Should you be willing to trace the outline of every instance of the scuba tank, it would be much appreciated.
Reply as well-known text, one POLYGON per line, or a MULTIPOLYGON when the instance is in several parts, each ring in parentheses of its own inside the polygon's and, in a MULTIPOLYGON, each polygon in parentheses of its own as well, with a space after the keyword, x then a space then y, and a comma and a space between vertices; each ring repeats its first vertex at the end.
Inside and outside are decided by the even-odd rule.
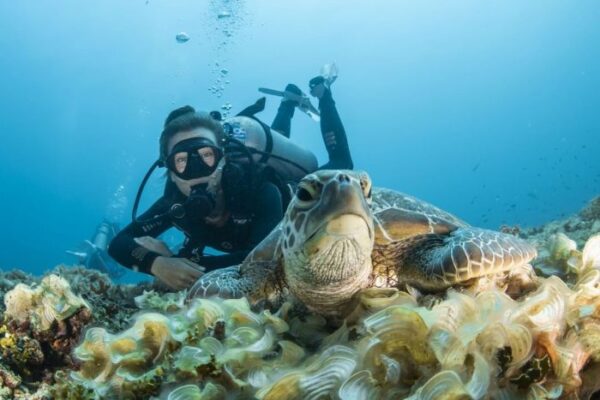
POLYGON ((225 133, 225 153, 229 152, 230 158, 235 158, 239 163, 244 161, 242 146, 246 148, 252 160, 246 158, 246 162, 260 163, 272 168, 284 182, 297 182, 306 175, 316 170, 318 166, 316 157, 312 152, 302 147, 283 135, 272 131, 267 125, 252 117, 240 115, 226 120, 223 125, 225 133), (237 146, 238 157, 232 157, 232 153, 236 151, 237 146))
POLYGON ((106 251, 109 243, 116 234, 117 229, 116 229, 115 225, 110 223, 104 220, 97 228, 96 233, 91 242, 94 247, 102 251, 106 251))
POLYGON ((223 122, 224 135, 223 144, 226 153, 233 148, 237 148, 238 152, 246 153, 246 162, 253 163, 260 163, 271 168, 283 182, 297 182, 306 175, 315 171, 318 167, 316 156, 310 151, 297 144, 283 135, 272 131, 270 127, 254 115, 264 110, 266 98, 262 97, 253 104, 247 107, 235 116, 223 122))
POLYGON ((126 269, 119 266, 107 253, 108 245, 119 229, 117 225, 106 220, 99 224, 91 240, 86 240, 79 246, 78 250, 72 251, 69 250, 65 252, 78 258, 78 263, 89 269, 94 269, 104 273, 114 280, 118 279, 125 274, 126 269))

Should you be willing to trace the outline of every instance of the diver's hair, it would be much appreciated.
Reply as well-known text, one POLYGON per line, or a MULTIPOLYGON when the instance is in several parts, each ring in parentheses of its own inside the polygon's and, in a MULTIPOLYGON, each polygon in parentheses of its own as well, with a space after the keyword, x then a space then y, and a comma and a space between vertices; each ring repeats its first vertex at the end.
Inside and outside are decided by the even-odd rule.
POLYGON ((196 111, 193 107, 189 105, 185 105, 174 110, 169 113, 165 121, 163 128, 164 128, 173 120, 185 114, 192 113, 196 111))
POLYGON ((203 112, 197 112, 190 106, 185 106, 175 110, 170 113, 165 122, 164 129, 160 137, 160 160, 166 163, 168 148, 168 140, 178 133, 188 131, 198 128, 205 128, 214 133, 217 141, 216 146, 218 146, 224 136, 224 132, 221 123, 212 118, 209 113, 203 112))

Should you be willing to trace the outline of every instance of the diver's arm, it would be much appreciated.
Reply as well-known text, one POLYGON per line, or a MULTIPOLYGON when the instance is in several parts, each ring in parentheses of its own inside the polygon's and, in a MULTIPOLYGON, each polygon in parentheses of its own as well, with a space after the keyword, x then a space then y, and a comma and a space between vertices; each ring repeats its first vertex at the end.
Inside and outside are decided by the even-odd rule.
POLYGON ((120 264, 128 268, 136 270, 147 274, 151 274, 150 270, 153 262, 160 254, 150 250, 136 242, 136 238, 144 236, 156 237, 165 231, 169 229, 172 225, 166 216, 150 222, 139 222, 149 220, 158 215, 164 215, 170 206, 170 203, 163 197, 155 203, 135 221, 129 224, 114 237, 111 242, 108 249, 108 254, 120 264))
POLYGON ((254 215, 248 243, 248 250, 242 250, 223 255, 215 256, 204 256, 199 258, 198 264, 204 267, 206 272, 216 269, 239 264, 244 260, 251 250, 259 244, 277 225, 283 217, 282 199, 281 194, 277 186, 270 182, 265 182, 258 192, 254 203, 254 215))
POLYGON ((250 252, 247 250, 241 250, 230 253, 222 255, 210 256, 203 256, 198 258, 198 264, 205 268, 205 272, 210 272, 210 271, 234 265, 241 264, 246 257, 250 252))

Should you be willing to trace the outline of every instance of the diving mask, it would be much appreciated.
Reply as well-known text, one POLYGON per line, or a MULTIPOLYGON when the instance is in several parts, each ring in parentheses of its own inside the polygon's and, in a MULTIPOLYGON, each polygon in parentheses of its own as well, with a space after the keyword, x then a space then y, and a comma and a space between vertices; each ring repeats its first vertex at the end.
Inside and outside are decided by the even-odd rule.
POLYGON ((216 169, 221 156, 221 151, 211 140, 201 137, 196 137, 184 140, 175 145, 167 159, 167 167, 178 177, 185 180, 189 180, 211 175, 216 169))

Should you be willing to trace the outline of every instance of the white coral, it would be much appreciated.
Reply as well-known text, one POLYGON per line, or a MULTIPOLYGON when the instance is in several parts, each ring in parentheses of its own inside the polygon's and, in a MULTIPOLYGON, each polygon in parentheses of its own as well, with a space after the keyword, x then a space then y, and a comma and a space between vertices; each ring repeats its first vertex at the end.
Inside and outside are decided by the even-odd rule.
POLYGON ((41 282, 39 286, 32 288, 24 284, 19 284, 5 295, 6 316, 19 322, 30 321, 36 331, 42 331, 48 330, 52 325, 54 321, 61 321, 68 318, 83 307, 90 309, 89 304, 82 298, 74 294, 66 280, 56 275, 48 275, 41 282))

